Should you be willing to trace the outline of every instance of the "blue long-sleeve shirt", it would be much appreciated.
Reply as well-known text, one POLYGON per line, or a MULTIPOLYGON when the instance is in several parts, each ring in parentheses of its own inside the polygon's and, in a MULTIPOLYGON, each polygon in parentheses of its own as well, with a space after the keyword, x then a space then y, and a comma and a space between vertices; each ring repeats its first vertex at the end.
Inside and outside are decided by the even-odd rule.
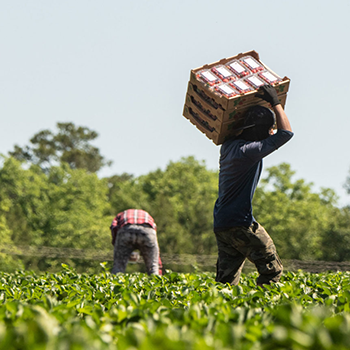
POLYGON ((214 230, 217 231, 231 227, 240 226, 250 226, 254 220, 252 210, 252 199, 260 177, 262 169, 262 159, 290 140, 294 136, 292 132, 280 129, 276 133, 261 141, 247 141, 239 139, 228 140, 222 145, 220 155, 219 190, 219 195, 214 208, 214 230))

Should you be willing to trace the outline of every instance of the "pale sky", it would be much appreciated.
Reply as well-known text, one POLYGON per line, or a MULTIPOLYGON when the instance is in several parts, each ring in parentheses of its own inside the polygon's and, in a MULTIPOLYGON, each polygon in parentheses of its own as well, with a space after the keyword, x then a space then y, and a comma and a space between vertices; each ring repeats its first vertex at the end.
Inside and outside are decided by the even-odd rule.
POLYGON ((350 116, 346 104, 350 94, 349 36, 350 32, 350 1, 341 0, 332 2, 322 0, 296 1, 208 1, 180 0, 176 1, 56 0, 11 1, 0 0, 0 118, 0 152, 6 154, 17 144, 24 147, 34 134, 43 129, 55 130, 56 122, 71 122, 98 131, 99 137, 95 143, 103 155, 114 162, 112 166, 101 171, 100 176, 107 176, 126 172, 138 176, 166 166, 171 161, 178 161, 182 157, 193 155, 199 160, 205 160, 209 169, 218 169, 219 149, 181 115, 191 69, 250 50, 256 50, 264 63, 281 76, 288 76, 291 80, 286 107, 295 135, 290 142, 265 160, 265 167, 288 162, 296 172, 296 177, 315 183, 313 190, 318 191, 320 187, 331 187, 340 197, 340 205, 350 204, 350 195, 346 195, 343 185, 350 169, 349 142, 350 116))

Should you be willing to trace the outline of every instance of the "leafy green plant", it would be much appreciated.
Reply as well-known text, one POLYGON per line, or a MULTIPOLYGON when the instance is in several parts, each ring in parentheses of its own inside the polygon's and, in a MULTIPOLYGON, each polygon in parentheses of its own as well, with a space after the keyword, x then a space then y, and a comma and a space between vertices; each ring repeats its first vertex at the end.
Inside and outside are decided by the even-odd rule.
POLYGON ((80 349, 233 349, 347 349, 350 332, 350 273, 311 274, 302 272, 285 274, 281 282, 263 289, 255 286, 256 273, 243 275, 239 286, 216 284, 212 274, 182 274, 169 271, 163 276, 148 276, 141 273, 112 275, 106 270, 97 275, 79 274, 64 264, 62 271, 54 274, 37 274, 33 272, 21 271, 0 274, 0 348, 13 349, 55 349, 59 348, 80 349))

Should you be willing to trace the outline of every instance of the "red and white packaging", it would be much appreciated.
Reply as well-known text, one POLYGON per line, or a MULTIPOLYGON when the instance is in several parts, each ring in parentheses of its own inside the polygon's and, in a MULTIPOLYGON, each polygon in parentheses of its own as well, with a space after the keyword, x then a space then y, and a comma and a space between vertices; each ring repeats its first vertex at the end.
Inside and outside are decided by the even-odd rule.
POLYGON ((258 75, 253 75, 244 79, 244 81, 252 87, 257 90, 262 86, 266 84, 266 82, 260 78, 259 79, 258 75))
POLYGON ((237 60, 234 60, 230 62, 225 65, 240 78, 247 77, 245 76, 251 75, 251 73, 248 68, 247 68, 243 65, 237 60))
POLYGON ((231 86, 241 93, 246 93, 254 90, 253 88, 242 80, 240 80, 230 83, 231 86))
POLYGON ((277 76, 269 71, 267 70, 264 71, 258 74, 259 77, 263 79, 263 80, 269 84, 273 84, 277 83, 282 80, 282 79, 277 76))
POLYGON ((252 72, 255 73, 261 72, 261 71, 265 70, 264 66, 262 65, 256 60, 253 57, 249 56, 245 56, 240 59, 240 62, 252 72))
POLYGON ((211 86, 213 86, 217 84, 222 83, 221 79, 218 78, 211 70, 207 69, 197 72, 196 75, 197 79, 206 83, 210 85, 211 86))
POLYGON ((236 80, 237 78, 234 73, 225 66, 223 65, 219 65, 212 68, 211 71, 220 78, 223 82, 227 82, 236 80))
POLYGON ((225 97, 230 98, 240 94, 240 93, 231 86, 231 84, 226 83, 224 84, 220 84, 216 86, 215 87, 215 91, 222 95, 227 96, 225 97))

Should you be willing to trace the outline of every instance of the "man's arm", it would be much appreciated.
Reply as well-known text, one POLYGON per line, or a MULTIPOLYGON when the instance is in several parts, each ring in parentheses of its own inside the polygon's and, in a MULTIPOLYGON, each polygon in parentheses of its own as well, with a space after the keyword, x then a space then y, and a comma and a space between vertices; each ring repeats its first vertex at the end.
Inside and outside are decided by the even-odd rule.
POLYGON ((287 130, 288 131, 292 131, 292 129, 288 118, 281 104, 278 104, 273 107, 274 113, 275 111, 276 119, 277 129, 287 130))
POLYGON ((270 103, 275 113, 276 117, 277 129, 279 129, 286 130, 291 132, 292 130, 289 120, 283 108, 280 103, 277 93, 275 89, 272 85, 265 85, 261 87, 260 87, 256 96, 270 103))
POLYGON ((111 229, 112 242, 111 240, 111 242, 114 247, 115 243, 117 235, 117 230, 115 229, 111 229))
POLYGON ((110 227, 112 239, 112 242, 111 242, 113 246, 114 246, 117 234, 117 230, 118 220, 117 221, 118 216, 114 218, 110 227))
POLYGON ((287 142, 291 139, 293 135, 291 126, 289 120, 280 103, 278 96, 274 87, 270 85, 263 85, 259 90, 257 96, 270 103, 275 113, 276 117, 277 129, 279 130, 276 134, 272 135, 261 141, 246 143, 242 148, 242 152, 246 155, 252 160, 256 161, 261 159, 270 154, 277 149, 287 142))

